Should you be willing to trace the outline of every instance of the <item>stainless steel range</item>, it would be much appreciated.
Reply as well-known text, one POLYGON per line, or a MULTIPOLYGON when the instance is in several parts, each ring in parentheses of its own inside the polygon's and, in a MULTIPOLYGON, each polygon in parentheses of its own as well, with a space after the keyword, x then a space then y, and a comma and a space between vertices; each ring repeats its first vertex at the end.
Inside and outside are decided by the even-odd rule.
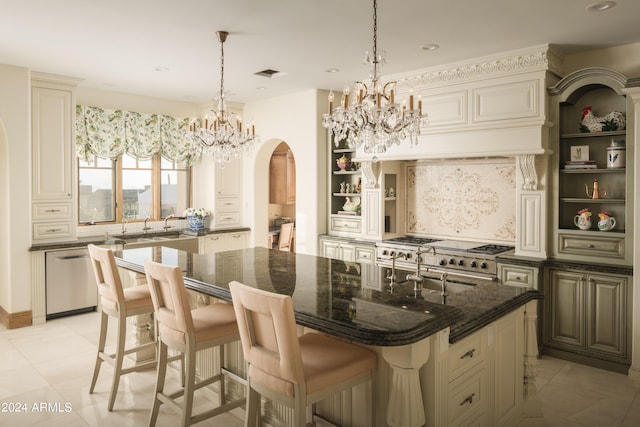
POLYGON ((497 274, 496 256, 514 250, 512 246, 479 243, 475 242, 451 240, 442 240, 410 236, 405 236, 383 241, 376 244, 376 261, 379 266, 390 267, 395 263, 395 268, 422 274, 422 273, 444 271, 450 274, 457 274, 472 273, 480 278, 494 279, 497 274))

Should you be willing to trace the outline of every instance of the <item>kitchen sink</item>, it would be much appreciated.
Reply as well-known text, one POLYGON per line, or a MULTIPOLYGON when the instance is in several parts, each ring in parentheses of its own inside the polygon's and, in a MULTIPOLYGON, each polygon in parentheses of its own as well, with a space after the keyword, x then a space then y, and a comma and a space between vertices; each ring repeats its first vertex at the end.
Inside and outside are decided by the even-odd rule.
POLYGON ((124 238, 124 249, 129 249, 154 246, 164 246, 186 251, 191 252, 197 252, 199 247, 198 241, 198 237, 182 235, 177 235, 173 236, 156 236, 124 238))

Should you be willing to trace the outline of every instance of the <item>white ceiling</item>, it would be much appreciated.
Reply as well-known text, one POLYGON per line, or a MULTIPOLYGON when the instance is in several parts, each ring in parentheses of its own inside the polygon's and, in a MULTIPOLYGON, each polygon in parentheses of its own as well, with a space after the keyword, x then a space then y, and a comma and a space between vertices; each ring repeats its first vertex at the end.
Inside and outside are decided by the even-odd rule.
MULTIPOLYGON (((363 52, 372 48, 373 0, 2 0, 0 11, 0 63, 21 66, 37 71, 59 74, 83 79, 81 86, 194 102, 207 102, 215 97, 220 85, 220 45, 215 36, 216 30, 227 30, 230 34, 225 45, 225 89, 231 93, 230 101, 245 102, 313 88, 341 90, 345 84, 368 77, 369 68, 362 63, 363 52), (282 72, 280 77, 268 78, 253 75, 266 68, 282 72), (330 74, 325 71, 337 67, 341 72, 330 74)), ((547 43, 555 45, 564 53, 640 42, 640 0, 618 0, 616 7, 604 12, 587 12, 584 7, 597 0, 378 0, 378 48, 387 52, 387 64, 381 74, 394 74, 547 43), (440 44, 440 49, 426 52, 421 47, 430 43, 440 44)))

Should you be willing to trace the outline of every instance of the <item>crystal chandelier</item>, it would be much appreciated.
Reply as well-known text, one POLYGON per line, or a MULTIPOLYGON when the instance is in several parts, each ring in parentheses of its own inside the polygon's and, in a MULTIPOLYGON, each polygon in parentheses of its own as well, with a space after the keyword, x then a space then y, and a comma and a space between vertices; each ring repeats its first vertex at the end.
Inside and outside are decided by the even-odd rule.
POLYGON ((393 144, 399 144, 402 140, 409 138, 412 145, 416 145, 421 131, 421 126, 426 125, 427 115, 422 113, 422 100, 417 100, 417 109, 414 109, 414 95, 410 94, 408 108, 405 100, 401 106, 395 102, 395 81, 384 83, 380 81, 380 68, 385 61, 384 53, 378 53, 377 46, 377 0, 373 1, 374 10, 373 19, 373 54, 365 53, 365 61, 371 65, 370 80, 369 84, 362 81, 355 81, 353 92, 353 101, 349 103, 351 91, 349 87, 345 87, 340 105, 333 109, 333 103, 334 95, 332 90, 329 95, 329 113, 323 115, 323 126, 327 128, 333 133, 336 146, 343 140, 347 139, 350 146, 363 147, 365 153, 373 154, 373 162, 378 161, 377 155, 384 152, 393 144))
POLYGON ((259 136, 255 134, 255 128, 253 124, 243 131, 241 117, 228 110, 226 103, 224 87, 224 43, 228 35, 227 31, 217 31, 216 35, 221 45, 221 71, 220 88, 217 111, 212 109, 205 117, 204 126, 196 120, 190 124, 190 134, 193 144, 211 157, 222 167, 233 159, 240 157, 243 152, 251 148, 254 143, 259 143, 259 136))

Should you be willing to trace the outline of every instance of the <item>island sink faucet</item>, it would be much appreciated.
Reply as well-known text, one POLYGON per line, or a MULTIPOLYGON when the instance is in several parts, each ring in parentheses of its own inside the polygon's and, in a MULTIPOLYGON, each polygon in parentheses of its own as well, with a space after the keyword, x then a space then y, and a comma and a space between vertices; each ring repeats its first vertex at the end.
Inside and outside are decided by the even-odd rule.
POLYGON ((419 291, 421 288, 424 279, 421 274, 421 262, 422 260, 421 255, 427 253, 432 252, 435 257, 436 253, 436 250, 434 246, 430 246, 423 250, 423 248, 418 248, 415 255, 416 259, 416 270, 415 274, 408 274, 405 280, 414 282, 414 291, 419 291))
POLYGON ((171 227, 172 226, 168 226, 167 222, 170 218, 174 218, 175 216, 173 213, 165 218, 164 223, 163 229, 166 231, 170 229, 171 227))
POLYGON ((125 234, 127 230, 126 229, 126 224, 128 221, 127 219, 123 217, 122 222, 122 230, 121 234, 123 235, 125 234))
POLYGON ((391 273, 386 277, 391 280, 390 281, 390 292, 393 293, 394 286, 397 284, 396 279, 395 267, 395 263, 396 259, 400 258, 407 259, 407 255, 405 253, 399 252, 399 253, 391 255, 392 262, 391 273))

